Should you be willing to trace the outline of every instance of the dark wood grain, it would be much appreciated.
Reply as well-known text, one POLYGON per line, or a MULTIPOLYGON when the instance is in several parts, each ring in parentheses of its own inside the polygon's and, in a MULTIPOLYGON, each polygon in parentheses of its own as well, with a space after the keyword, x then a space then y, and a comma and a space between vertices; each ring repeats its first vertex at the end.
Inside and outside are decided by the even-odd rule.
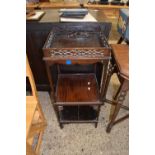
MULTIPOLYGON (((130 116, 128 115, 127 115, 123 117, 116 120, 116 119, 121 108, 123 108, 127 110, 129 110, 129 108, 123 105, 125 98, 129 89, 129 46, 127 45, 117 44, 115 45, 111 45, 112 49, 112 55, 111 64, 108 71, 108 77, 106 81, 106 86, 109 84, 111 76, 114 74, 112 73, 116 73, 120 82, 120 86, 113 100, 113 101, 106 99, 105 102, 107 102, 111 104, 115 105, 115 108, 108 125, 106 130, 109 134, 114 125, 124 120, 130 116)), ((106 90, 107 92, 107 87, 106 90)))
POLYGON ((58 102, 66 102, 66 104, 77 104, 78 101, 80 105, 80 101, 83 105, 83 102, 89 102, 85 104, 91 104, 91 102, 99 102, 99 89, 95 74, 66 74, 62 75, 59 75, 57 89, 56 95, 57 97, 56 101, 59 105, 60 103, 58 102))
POLYGON ((59 123, 61 128, 63 127, 62 123, 73 122, 90 122, 95 123, 95 127, 97 127, 99 113, 100 111, 100 107, 102 103, 101 96, 104 93, 105 81, 107 73, 107 69, 108 63, 111 57, 110 50, 107 40, 103 32, 102 26, 98 23, 89 23, 89 28, 87 23, 77 23, 79 24, 68 23, 67 25, 65 24, 54 27, 48 36, 48 37, 43 48, 44 56, 43 60, 45 60, 48 77, 50 84, 51 90, 51 95, 54 100, 54 105, 57 110, 59 123), (93 110, 95 115, 90 115, 90 117, 85 117, 82 112, 81 106, 87 106, 88 106, 85 110, 84 114, 90 106, 93 110), (94 67, 91 73, 86 72, 82 68, 83 74, 79 73, 80 69, 79 66, 86 68, 89 65, 94 67), (55 65, 57 66, 57 75, 57 80, 54 80, 53 75, 55 75, 56 73, 51 73, 50 68, 55 65), (70 110, 65 112, 64 108, 67 106, 75 106, 70 110), (100 77, 99 82, 103 81, 102 84, 98 84, 97 72, 100 72, 100 77), (64 116, 69 113, 69 117, 72 112, 73 112, 73 117, 70 117, 69 120, 64 116), (63 71, 62 73, 62 66, 66 66, 67 72, 63 71), (98 63, 102 64, 102 69, 98 70, 98 63), (72 111, 74 109, 75 112, 72 111), (69 69, 71 72, 70 74, 69 69))
POLYGON ((116 64, 120 73, 122 77, 127 79, 128 81, 129 77, 129 46, 124 44, 116 44, 111 45, 112 49, 112 53, 114 58, 116 62, 116 64))

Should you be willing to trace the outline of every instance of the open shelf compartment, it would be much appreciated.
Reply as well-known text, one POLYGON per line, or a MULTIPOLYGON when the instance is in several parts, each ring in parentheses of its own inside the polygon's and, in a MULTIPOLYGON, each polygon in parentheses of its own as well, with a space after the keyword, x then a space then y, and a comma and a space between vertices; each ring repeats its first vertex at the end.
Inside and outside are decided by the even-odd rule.
POLYGON ((100 99, 98 83, 96 77, 96 75, 92 73, 93 74, 59 74, 58 78, 58 82, 56 92, 56 104, 59 105, 90 105, 92 102, 93 106, 95 104, 101 104, 100 99))
POLYGON ((79 106, 65 106, 64 105, 63 110, 60 111, 60 122, 64 123, 77 122, 89 122, 87 123, 92 122, 90 123, 95 122, 93 123, 97 122, 98 113, 99 112, 92 107, 94 106, 91 106, 87 105, 83 106, 77 105, 79 106))

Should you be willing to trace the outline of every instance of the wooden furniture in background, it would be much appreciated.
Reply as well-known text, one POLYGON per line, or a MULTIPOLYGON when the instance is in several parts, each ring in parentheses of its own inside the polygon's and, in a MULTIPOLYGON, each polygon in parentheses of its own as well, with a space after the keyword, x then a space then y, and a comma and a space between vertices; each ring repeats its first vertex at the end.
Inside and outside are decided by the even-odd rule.
POLYGON ((26 2, 26 9, 31 10, 37 9, 39 7, 39 3, 28 2, 27 4, 26 2))
POLYGON ((84 7, 91 9, 115 9, 126 8, 130 8, 126 5, 122 5, 124 6, 119 5, 115 5, 107 4, 109 5, 95 4, 84 4, 84 7))
POLYGON ((112 56, 111 65, 108 70, 108 76, 106 84, 106 88, 105 89, 107 90, 110 79, 113 74, 113 73, 117 73, 118 78, 120 82, 120 86, 115 96, 113 101, 106 99, 104 101, 113 105, 115 105, 115 108, 110 121, 107 127, 107 130, 105 130, 109 133, 110 132, 112 127, 116 124, 124 120, 129 117, 129 114, 117 120, 116 119, 117 116, 119 112, 120 108, 122 108, 126 110, 130 110, 129 109, 128 107, 123 105, 123 101, 125 100, 125 97, 129 89, 129 47, 128 45, 120 44, 113 44, 112 46, 111 44, 112 50, 112 56))
POLYGON ((26 20, 35 21, 37 21, 41 19, 41 17, 46 13, 43 11, 33 11, 35 10, 32 11, 31 10, 29 14, 26 15, 26 20), (32 13, 31 15, 31 11, 32 12, 32 13))
POLYGON ((26 57, 26 76, 28 79, 31 86, 31 95, 27 95, 26 98, 26 143, 27 155, 32 155, 30 154, 38 155, 39 153, 39 149, 41 144, 43 133, 47 124, 40 104, 38 98, 38 96, 34 80, 33 75, 31 69, 29 65, 28 59, 26 57), (36 140, 38 142, 33 142, 36 140), (39 138, 38 139, 38 140, 35 139, 39 138), (35 145, 33 144, 36 143, 35 145))
POLYGON ((75 2, 68 2, 70 3, 61 2, 57 3, 59 2, 56 3, 52 2, 44 2, 39 4, 39 8, 43 9, 47 9, 51 8, 49 9, 53 8, 51 9, 65 8, 80 8, 80 4, 75 2))
POLYGON ((101 104, 102 106, 102 100, 104 92, 105 84, 107 73, 107 69, 110 57, 110 49, 105 36, 104 35, 104 30, 99 23, 83 23, 77 24, 69 23, 66 28, 66 24, 56 27, 51 31, 43 48, 44 54, 43 60, 45 61, 47 73, 51 89, 51 96, 54 100, 54 108, 56 111, 59 123, 62 129, 64 123, 95 123, 95 127, 97 127, 98 120, 100 109, 101 104), (91 66, 91 70, 86 70, 86 68, 89 64, 91 66), (54 67, 56 70, 53 75, 51 71, 54 67), (101 69, 97 69, 97 65, 101 65, 101 69), (101 74, 98 77, 97 74, 101 74))
MULTIPOLYGON (((41 9, 46 9, 50 8, 54 9, 59 8, 79 8, 81 7, 80 3, 76 2, 68 2, 70 3, 62 2, 41 2, 37 3, 27 3, 26 6, 27 9, 36 9, 34 8, 41 9)), ((113 9, 128 8, 128 6, 126 5, 121 6, 117 5, 110 5, 112 4, 107 5, 95 4, 90 4, 84 3, 83 7, 85 8, 92 9, 106 9, 104 8, 113 9)))
POLYGON ((39 0, 39 2, 50 2, 50 0, 39 0))

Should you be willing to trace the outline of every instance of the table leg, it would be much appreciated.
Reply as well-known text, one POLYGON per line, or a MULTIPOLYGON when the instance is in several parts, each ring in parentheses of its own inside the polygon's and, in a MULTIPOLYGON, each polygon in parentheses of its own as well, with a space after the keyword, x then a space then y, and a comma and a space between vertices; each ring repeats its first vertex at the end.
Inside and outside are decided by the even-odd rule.
POLYGON ((116 102, 115 108, 111 118, 110 122, 107 127, 106 132, 109 133, 110 133, 111 129, 115 123, 115 120, 123 103, 123 102, 125 99, 125 97, 128 91, 128 86, 129 88, 128 84, 128 80, 124 80, 122 84, 121 85, 120 89, 118 90, 119 92, 117 97, 116 102))
POLYGON ((121 84, 120 87, 119 87, 117 92, 113 98, 115 100, 116 100, 119 94, 121 89, 121 84))

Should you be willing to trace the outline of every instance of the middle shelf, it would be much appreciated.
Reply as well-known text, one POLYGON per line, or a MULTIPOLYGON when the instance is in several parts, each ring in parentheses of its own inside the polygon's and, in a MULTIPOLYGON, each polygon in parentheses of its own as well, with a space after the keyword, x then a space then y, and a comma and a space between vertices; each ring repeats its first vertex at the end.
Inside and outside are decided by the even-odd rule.
POLYGON ((61 105, 70 105, 77 104, 78 101, 78 105, 84 104, 85 105, 97 103, 95 104, 101 104, 100 99, 98 83, 96 77, 96 75, 92 73, 93 74, 61 74, 58 76, 58 80, 56 92, 56 104, 61 105))

